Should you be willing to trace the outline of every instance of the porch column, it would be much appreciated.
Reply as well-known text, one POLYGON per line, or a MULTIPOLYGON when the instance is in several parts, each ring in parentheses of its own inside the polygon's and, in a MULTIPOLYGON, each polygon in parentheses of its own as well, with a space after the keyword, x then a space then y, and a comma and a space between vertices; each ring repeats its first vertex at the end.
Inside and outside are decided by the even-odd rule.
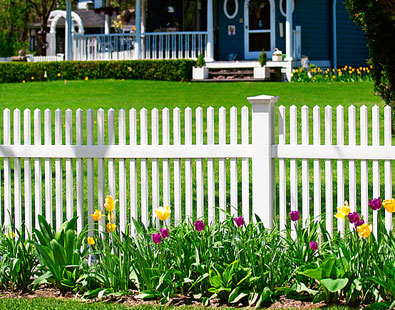
MULTIPOLYGON (((105 24, 104 31, 105 29, 105 34, 109 34, 110 32, 110 26, 111 16, 107 14, 105 14, 105 24)), ((111 1, 107 0, 105 2, 105 7, 108 8, 110 7, 110 2, 111 1)))
POLYGON ((66 12, 65 31, 65 43, 66 47, 65 52, 65 60, 71 60, 73 59, 72 52, 72 27, 71 8, 71 0, 67 0, 66 3, 66 12))
POLYGON ((141 59, 141 0, 136 0, 135 14, 136 20, 135 18, 136 32, 136 36, 135 53, 136 51, 135 58, 137 59, 141 59))
POLYGON ((206 57, 206 61, 213 61, 214 59, 214 39, 213 18, 213 0, 207 0, 207 31, 208 35, 207 36, 206 57))
POLYGON ((293 30, 292 11, 292 0, 286 0, 286 50, 286 59, 284 60, 291 61, 293 60, 292 54, 293 56, 293 35, 292 28, 293 30))

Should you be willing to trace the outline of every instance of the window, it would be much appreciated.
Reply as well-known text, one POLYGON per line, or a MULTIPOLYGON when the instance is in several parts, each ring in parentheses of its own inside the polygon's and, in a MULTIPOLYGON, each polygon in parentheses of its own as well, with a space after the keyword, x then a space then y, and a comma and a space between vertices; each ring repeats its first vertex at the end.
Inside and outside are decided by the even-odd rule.
MULTIPOLYGON (((280 0, 280 11, 283 16, 286 17, 286 4, 287 0, 280 0)), ((294 11, 295 5, 294 0, 291 0, 292 14, 294 11)))
POLYGON ((225 0, 224 3, 224 12, 225 16, 229 19, 231 19, 235 18, 238 12, 238 1, 236 0, 225 0))

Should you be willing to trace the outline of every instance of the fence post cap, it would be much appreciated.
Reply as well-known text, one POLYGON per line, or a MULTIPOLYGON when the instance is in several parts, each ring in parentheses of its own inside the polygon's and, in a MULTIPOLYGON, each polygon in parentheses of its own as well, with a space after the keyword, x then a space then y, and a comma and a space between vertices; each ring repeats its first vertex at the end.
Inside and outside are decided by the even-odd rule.
POLYGON ((256 96, 248 97, 247 100, 252 104, 259 104, 266 103, 264 104, 276 103, 279 99, 281 97, 277 96, 263 95, 258 95, 260 96, 256 96))

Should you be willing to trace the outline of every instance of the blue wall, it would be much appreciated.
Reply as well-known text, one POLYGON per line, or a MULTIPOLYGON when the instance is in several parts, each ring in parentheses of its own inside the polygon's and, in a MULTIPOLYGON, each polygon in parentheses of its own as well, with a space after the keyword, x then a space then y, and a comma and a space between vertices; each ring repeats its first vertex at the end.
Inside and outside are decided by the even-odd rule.
POLYGON ((244 18, 244 0, 237 0, 239 7, 238 13, 236 17, 232 19, 228 19, 224 13, 223 7, 224 3, 224 0, 218 0, 218 35, 217 39, 218 49, 218 54, 219 60, 227 60, 227 56, 232 53, 237 53, 237 60, 244 60, 244 22, 240 24, 240 18, 244 18), (233 37, 228 35, 228 25, 234 25, 236 29, 236 33, 233 37))
POLYGON ((332 60, 332 32, 331 9, 331 0, 295 0, 295 6, 293 22, 294 26, 301 25, 302 41, 302 55, 308 56, 310 60, 332 60))
MULTIPOLYGON (((333 61, 332 6, 332 0, 295 0, 295 7, 293 21, 294 26, 301 26, 302 32, 302 55, 307 55, 310 60, 328 60, 333 61)), ((350 65, 355 66, 363 65, 368 57, 368 52, 366 46, 366 40, 363 31, 351 21, 342 0, 338 0, 337 9, 337 32, 338 66, 350 65)), ((244 0, 238 0, 239 8, 237 16, 231 20, 226 17, 223 11, 224 0, 218 0, 218 33, 217 40, 218 56, 219 60, 226 60, 229 53, 236 53, 238 61, 244 59, 244 23, 239 22, 240 18, 244 18, 244 0), (236 28, 236 36, 228 36, 228 25, 234 25, 236 28)), ((275 21, 276 42, 275 46, 285 53, 285 18, 280 11, 280 0, 275 0, 276 23, 275 21), (284 37, 280 38, 279 31, 279 23, 283 22, 284 37)))
POLYGON ((366 65, 366 60, 369 56, 368 51, 366 44, 366 39, 364 34, 360 26, 358 26, 352 22, 346 9, 344 5, 344 2, 340 0, 337 4, 337 49, 338 67, 347 65, 356 66, 362 66, 366 65))

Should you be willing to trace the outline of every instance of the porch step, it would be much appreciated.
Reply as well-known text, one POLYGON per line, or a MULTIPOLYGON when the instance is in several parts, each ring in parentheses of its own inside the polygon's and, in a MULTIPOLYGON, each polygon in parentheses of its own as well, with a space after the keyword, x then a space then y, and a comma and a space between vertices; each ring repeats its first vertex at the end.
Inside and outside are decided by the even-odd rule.
POLYGON ((236 79, 238 80, 253 79, 253 69, 249 68, 243 69, 245 68, 226 68, 228 69, 220 68, 210 68, 209 71, 209 79, 218 80, 232 80, 236 79))
POLYGON ((270 79, 267 80, 263 79, 254 79, 253 67, 248 67, 243 66, 239 67, 226 67, 228 68, 220 67, 209 67, 208 79, 202 80, 191 80, 197 82, 241 82, 246 81, 251 82, 274 81, 281 81, 281 68, 270 68, 270 79))

